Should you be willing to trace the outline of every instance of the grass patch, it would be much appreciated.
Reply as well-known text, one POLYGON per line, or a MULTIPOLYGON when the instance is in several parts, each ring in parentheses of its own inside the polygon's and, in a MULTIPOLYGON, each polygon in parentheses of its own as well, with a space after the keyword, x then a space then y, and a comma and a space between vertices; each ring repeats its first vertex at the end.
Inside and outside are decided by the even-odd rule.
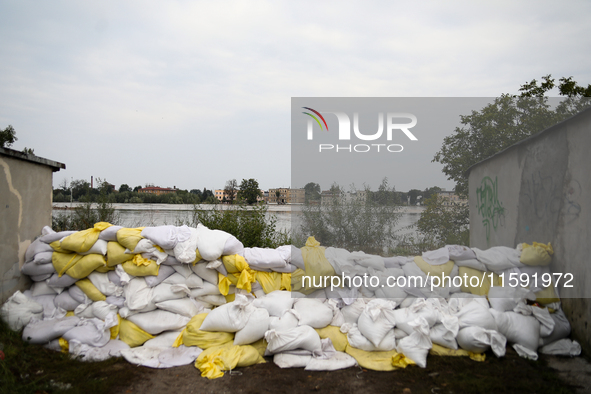
POLYGON ((47 393, 109 393, 121 383, 128 383, 137 376, 137 368, 120 358, 114 358, 101 362, 85 362, 72 358, 67 354, 50 350, 38 345, 32 345, 22 340, 21 333, 10 330, 6 324, 0 320, 0 344, 2 344, 6 360, 0 361, 0 392, 15 394, 36 393, 40 394, 47 393))

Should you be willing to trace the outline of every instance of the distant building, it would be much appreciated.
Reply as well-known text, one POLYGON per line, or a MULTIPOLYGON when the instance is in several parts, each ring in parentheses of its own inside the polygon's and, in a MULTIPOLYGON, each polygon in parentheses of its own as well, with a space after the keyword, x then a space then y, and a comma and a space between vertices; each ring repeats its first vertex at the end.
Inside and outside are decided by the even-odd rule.
POLYGON ((225 200, 224 199, 228 200, 227 199, 227 194, 224 189, 217 189, 215 190, 214 191, 214 195, 220 202, 225 200))
POLYGON ((305 200, 305 189, 289 189, 288 194, 288 203, 293 204, 304 204, 305 200))
POLYGON ((454 191, 447 191, 443 190, 437 193, 438 197, 442 198, 443 200, 443 206, 460 205, 466 205, 468 204, 468 200, 460 198, 458 195, 456 195, 454 191))
POLYGON ((305 201, 305 190, 303 189, 279 188, 274 189, 269 189, 268 194, 268 203, 273 204, 303 204, 305 201))
POLYGON ((176 193, 177 189, 175 187, 173 188, 165 188, 153 186, 147 186, 149 187, 145 187, 138 190, 139 193, 147 193, 159 195, 165 194, 176 193))

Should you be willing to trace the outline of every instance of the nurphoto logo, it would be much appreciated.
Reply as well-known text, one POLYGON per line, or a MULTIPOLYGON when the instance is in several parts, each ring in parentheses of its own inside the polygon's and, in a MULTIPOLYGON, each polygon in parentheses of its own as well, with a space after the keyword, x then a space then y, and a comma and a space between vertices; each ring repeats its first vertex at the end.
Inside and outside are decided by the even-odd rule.
MULTIPOLYGON (((359 124, 359 115, 356 111, 353 115, 353 133, 356 139, 363 141, 375 141, 381 139, 384 133, 384 117, 386 120, 386 141, 391 142, 396 131, 401 131, 410 141, 415 141, 419 140, 415 136, 409 129, 413 128, 417 124, 417 120, 416 116, 410 113, 400 113, 388 112, 385 117, 383 112, 378 113, 378 130, 372 134, 366 134, 361 132, 359 124), (407 122, 401 122, 401 120, 407 120, 407 122)), ((309 107, 301 107, 311 112, 301 112, 310 117, 307 122, 307 140, 313 140, 314 136, 314 120, 318 125, 321 130, 329 131, 328 125, 325 118, 322 114, 331 114, 335 116, 338 122, 338 141, 344 141, 351 140, 351 121, 349 115, 343 112, 320 112, 309 107)), ((340 151, 363 153, 371 151, 381 151, 394 153, 403 151, 404 147, 400 144, 373 143, 371 144, 357 144, 341 145, 335 144, 319 144, 319 152, 327 151, 342 152, 340 151)))

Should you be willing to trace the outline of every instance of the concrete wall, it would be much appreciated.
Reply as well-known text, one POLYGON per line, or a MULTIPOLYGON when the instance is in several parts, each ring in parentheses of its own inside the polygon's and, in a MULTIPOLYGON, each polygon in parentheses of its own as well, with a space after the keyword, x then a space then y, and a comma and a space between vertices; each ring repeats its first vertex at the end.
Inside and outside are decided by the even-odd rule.
POLYGON ((0 299, 2 303, 17 290, 23 290, 29 285, 28 279, 20 275, 20 268, 24 262, 24 254, 27 248, 35 238, 41 234, 41 229, 47 225, 51 225, 52 203, 52 173, 65 165, 7 149, 0 148, 0 299))
POLYGON ((471 168, 469 175, 470 233, 471 246, 483 249, 499 245, 514 247, 519 243, 551 242, 555 252, 551 267, 554 272, 573 273, 573 288, 559 288, 563 308, 572 325, 573 336, 580 341, 586 352, 591 353, 591 305, 591 237, 591 175, 591 110, 587 110, 575 116, 519 143, 471 168))

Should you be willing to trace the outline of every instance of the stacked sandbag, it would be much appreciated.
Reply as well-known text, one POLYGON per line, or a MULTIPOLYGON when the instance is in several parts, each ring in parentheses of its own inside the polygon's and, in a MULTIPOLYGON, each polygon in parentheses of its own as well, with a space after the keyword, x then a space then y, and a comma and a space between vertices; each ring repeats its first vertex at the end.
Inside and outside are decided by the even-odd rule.
POLYGON ((3 319, 15 330, 23 329, 23 339, 93 361, 122 356, 132 363, 160 369, 194 362, 204 377, 215 378, 234 368, 264 362, 267 355, 280 367, 303 367, 309 370, 333 370, 357 365, 375 370, 391 370, 413 364, 425 368, 428 353, 462 355, 481 361, 489 348, 498 358, 504 355, 507 341, 521 356, 536 359, 538 352, 573 355, 581 351, 577 343, 566 339, 571 330, 553 288, 502 287, 501 276, 510 273, 533 275, 548 272, 550 244, 519 245, 515 249, 500 247, 482 250, 452 245, 414 257, 384 257, 336 248, 324 248, 311 236, 304 247, 246 248, 232 235, 200 225, 196 228, 171 226, 128 228, 101 223, 85 231, 56 233, 46 227, 26 251, 23 271, 34 281, 31 289, 10 298, 0 310, 3 319), (469 278, 479 278, 478 285, 471 285, 469 278), (452 279, 464 279, 460 286, 452 279), (440 282, 433 278, 449 278, 440 282))

